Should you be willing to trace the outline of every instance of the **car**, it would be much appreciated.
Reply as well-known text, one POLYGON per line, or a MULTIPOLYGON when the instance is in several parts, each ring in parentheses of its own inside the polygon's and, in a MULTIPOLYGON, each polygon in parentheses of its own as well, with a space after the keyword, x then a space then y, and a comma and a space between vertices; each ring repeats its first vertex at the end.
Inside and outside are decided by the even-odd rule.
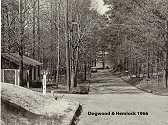
POLYGON ((91 72, 94 73, 92 72, 97 72, 97 68, 95 67, 91 67, 91 72))

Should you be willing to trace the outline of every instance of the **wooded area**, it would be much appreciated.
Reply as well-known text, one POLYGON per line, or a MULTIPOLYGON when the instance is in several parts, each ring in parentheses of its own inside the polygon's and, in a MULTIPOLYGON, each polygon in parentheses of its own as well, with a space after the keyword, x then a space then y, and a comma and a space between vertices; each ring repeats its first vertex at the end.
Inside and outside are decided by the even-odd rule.
POLYGON ((54 83, 58 86, 61 73, 62 74, 66 74, 67 86, 67 91, 77 86, 77 79, 80 73, 83 73, 87 68, 89 71, 92 64, 92 61, 96 59, 96 53, 100 51, 104 52, 108 52, 110 56, 109 59, 114 66, 112 70, 117 70, 124 73, 125 75, 129 74, 130 76, 134 75, 137 77, 146 76, 147 79, 156 78, 158 83, 163 82, 164 87, 168 87, 168 1, 166 0, 105 0, 105 4, 109 5, 110 9, 103 15, 99 15, 95 9, 91 9, 91 0, 1 0, 1 12, 1 30, 2 34, 1 45, 1 53, 7 53, 18 52, 20 56, 20 82, 23 81, 22 75, 23 63, 23 55, 26 55, 35 59, 43 63, 43 70, 47 71, 50 78, 53 79, 54 83))

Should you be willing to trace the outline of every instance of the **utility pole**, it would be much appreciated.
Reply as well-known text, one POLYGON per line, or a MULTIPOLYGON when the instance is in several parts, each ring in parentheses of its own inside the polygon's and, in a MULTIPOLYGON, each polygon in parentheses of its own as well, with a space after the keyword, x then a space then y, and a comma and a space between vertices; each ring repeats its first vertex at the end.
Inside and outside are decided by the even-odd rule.
POLYGON ((23 81, 23 36, 24 32, 23 23, 22 15, 23 5, 23 1, 21 0, 19 0, 19 19, 20 23, 19 32, 20 39, 19 43, 20 41, 19 46, 19 52, 20 66, 19 65, 20 71, 20 85, 22 85, 23 81))
POLYGON ((69 48, 68 31, 68 0, 65 0, 65 35, 66 49, 66 70, 67 76, 66 74, 67 80, 67 90, 70 91, 70 56, 69 53, 70 55, 69 51, 70 53, 69 48))

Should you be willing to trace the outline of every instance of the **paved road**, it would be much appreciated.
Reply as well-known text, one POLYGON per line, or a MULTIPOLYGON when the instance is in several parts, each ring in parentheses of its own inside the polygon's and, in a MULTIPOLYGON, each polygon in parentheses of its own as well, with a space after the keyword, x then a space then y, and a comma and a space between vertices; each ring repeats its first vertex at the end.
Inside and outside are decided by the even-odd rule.
POLYGON ((143 92, 128 84, 124 82, 119 78, 116 76, 112 75, 107 71, 109 70, 103 70, 105 71, 100 71, 97 73, 93 74, 92 78, 91 87, 91 92, 87 95, 65 95, 64 98, 71 99, 80 102, 83 107, 83 111, 80 117, 80 121, 79 121, 78 125, 168 125, 168 96, 158 96, 143 92), (115 114, 115 115, 97 115, 99 116, 92 115, 88 115, 88 112, 114 112, 115 114), (117 112, 133 112, 137 114, 135 115, 116 115, 116 113, 117 112), (137 111, 138 112, 146 112, 149 114, 147 115, 138 115, 137 111))

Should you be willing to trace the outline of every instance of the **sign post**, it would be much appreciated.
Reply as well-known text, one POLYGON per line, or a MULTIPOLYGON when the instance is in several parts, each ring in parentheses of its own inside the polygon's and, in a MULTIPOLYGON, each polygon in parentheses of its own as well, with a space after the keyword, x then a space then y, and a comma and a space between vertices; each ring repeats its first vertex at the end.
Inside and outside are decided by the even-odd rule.
POLYGON ((47 94, 46 93, 46 74, 44 74, 43 77, 43 95, 47 94))
POLYGON ((29 70, 27 70, 27 80, 28 78, 27 87, 28 88, 30 87, 29 80, 30 82, 29 77, 30 77, 29 74, 29 70))
POLYGON ((4 82, 4 76, 5 78, 4 74, 4 71, 5 70, 1 69, 2 73, 2 82, 4 82))

